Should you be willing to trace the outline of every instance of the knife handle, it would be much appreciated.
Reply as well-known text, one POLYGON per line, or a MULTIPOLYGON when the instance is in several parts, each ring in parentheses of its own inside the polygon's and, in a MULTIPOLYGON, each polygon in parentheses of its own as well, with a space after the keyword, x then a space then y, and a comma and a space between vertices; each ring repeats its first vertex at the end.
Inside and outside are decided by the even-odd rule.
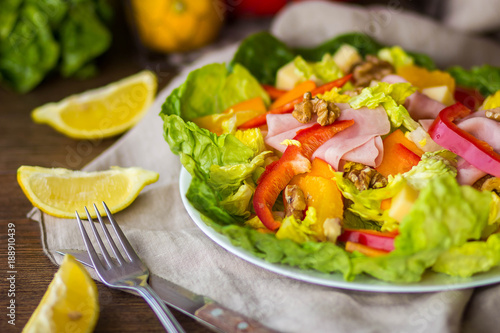
POLYGON ((228 333, 274 333, 278 332, 264 326, 258 322, 248 318, 215 302, 212 302, 205 305, 196 311, 195 316, 199 317, 199 318, 228 333))

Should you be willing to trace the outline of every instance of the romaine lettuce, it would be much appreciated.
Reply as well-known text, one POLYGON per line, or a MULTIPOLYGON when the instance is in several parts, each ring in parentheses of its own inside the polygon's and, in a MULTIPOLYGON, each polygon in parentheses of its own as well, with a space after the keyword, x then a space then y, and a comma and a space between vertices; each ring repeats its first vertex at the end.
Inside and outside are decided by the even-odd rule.
POLYGON ((431 180, 437 177, 448 174, 454 177, 457 175, 456 160, 456 155, 450 151, 446 150, 440 150, 442 151, 428 152, 423 154, 418 164, 409 171, 403 174, 403 176, 409 185, 418 190, 425 188, 431 180))
POLYGON ((412 131, 416 129, 419 125, 413 120, 404 106, 402 105, 407 97, 414 93, 417 90, 408 83, 397 83, 391 84, 384 82, 379 82, 376 86, 364 88, 359 95, 355 96, 351 99, 349 101, 350 106, 356 109, 358 109, 365 106, 372 109, 380 105, 382 105, 387 112, 393 128, 398 128, 403 125, 407 130, 412 131))
POLYGON ((309 80, 313 80, 319 85, 335 80, 343 76, 343 74, 339 67, 338 67, 330 54, 325 54, 322 59, 318 62, 308 62, 301 57, 302 56, 297 56, 294 60, 295 72, 299 74, 301 81, 309 80))
POLYGON ((177 115, 181 117, 185 120, 191 120, 198 117, 219 113, 240 102, 256 97, 261 97, 267 105, 270 103, 270 98, 260 85, 258 81, 241 65, 235 64, 231 72, 222 64, 214 63, 202 67, 191 72, 184 83, 175 89, 167 98, 162 107, 160 116, 177 115))
POLYGON ((408 54, 399 46, 394 46, 392 47, 386 47, 379 50, 377 56, 381 59, 386 61, 392 64, 396 69, 400 67, 414 64, 414 59, 408 54))
POLYGON ((446 70, 455 78, 456 85, 460 86, 474 88, 478 90, 482 95, 487 96, 493 94, 500 89, 500 67, 495 67, 488 65, 481 66, 474 66, 469 71, 459 66, 454 66, 446 70))
POLYGON ((316 211, 314 207, 309 207, 303 220, 299 222, 293 215, 284 218, 279 229, 276 234, 276 239, 290 239, 300 244, 304 243, 308 241, 315 241, 317 233, 313 231, 312 226, 318 222, 316 214, 316 211))
POLYGON ((368 189, 360 192, 351 181, 343 177, 343 172, 337 172, 335 175, 335 180, 339 189, 344 197, 352 201, 352 203, 348 208, 348 210, 364 219, 377 222, 382 228, 382 229, 391 231, 397 228, 398 222, 389 216, 387 211, 382 210, 380 207, 383 200, 393 198, 404 186, 405 182, 402 176, 398 175, 390 180, 386 187, 377 189, 368 189))
POLYGON ((485 241, 479 241, 467 242, 460 246, 453 247, 439 256, 432 268, 434 271, 443 273, 454 276, 469 277, 477 273, 487 271, 500 263, 500 234, 497 233, 492 235, 485 241))
POLYGON ((421 192, 410 212, 403 220, 400 225, 400 234, 395 239, 395 250, 385 256, 373 258, 365 257, 353 257, 354 274, 367 273, 383 280, 395 282, 412 282, 419 281, 424 271, 435 263, 440 255, 453 247, 459 247, 469 240, 476 240, 480 238, 482 230, 487 224, 489 211, 483 207, 489 207, 491 196, 486 192, 480 192, 468 186, 460 186, 452 175, 447 175, 432 180, 421 192))

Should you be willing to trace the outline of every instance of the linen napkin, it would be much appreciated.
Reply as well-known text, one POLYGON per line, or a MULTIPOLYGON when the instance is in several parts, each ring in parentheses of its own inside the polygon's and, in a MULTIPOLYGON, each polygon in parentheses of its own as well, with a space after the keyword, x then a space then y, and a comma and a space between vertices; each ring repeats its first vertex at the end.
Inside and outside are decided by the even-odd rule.
MULTIPOLYGON (((144 119, 100 156, 83 169, 88 170, 104 170, 113 165, 124 166, 138 166, 159 172, 160 178, 158 182, 147 187, 130 207, 114 215, 134 247, 153 273, 193 291, 205 295, 274 329, 286 332, 494 332, 500 325, 500 316, 496 315, 500 304, 500 285, 468 290, 413 294, 393 294, 349 291, 306 283, 273 273, 244 261, 221 248, 199 230, 183 208, 179 191, 179 158, 171 152, 163 138, 162 122, 158 114, 163 102, 172 90, 183 82, 190 71, 205 64, 230 60, 237 46, 230 46, 206 55, 181 72, 160 94, 144 119)), ((453 64, 471 65, 487 62, 498 65, 500 60, 494 58, 494 52, 500 51, 500 47, 485 40, 464 36, 444 28, 429 20, 386 7, 366 8, 318 2, 291 5, 277 17, 270 30, 279 38, 292 45, 309 46, 315 45, 339 33, 356 30, 367 33, 387 44, 398 44, 410 49, 428 53, 442 65, 453 64)), ((62 258, 53 254, 56 249, 85 249, 75 221, 56 218, 35 210, 31 217, 40 222, 44 251, 54 263, 60 264, 62 258)))

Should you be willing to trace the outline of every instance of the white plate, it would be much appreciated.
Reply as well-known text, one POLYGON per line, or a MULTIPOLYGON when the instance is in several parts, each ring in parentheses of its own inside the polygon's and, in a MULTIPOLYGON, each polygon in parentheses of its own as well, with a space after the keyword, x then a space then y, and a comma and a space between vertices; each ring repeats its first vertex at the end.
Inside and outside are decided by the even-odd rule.
POLYGON ((415 293, 430 292, 470 288, 492 284, 500 282, 500 267, 497 267, 485 273, 478 274, 470 278, 465 278, 453 277, 443 274, 432 272, 425 273, 421 281, 416 283, 400 284, 385 282, 366 275, 357 276, 354 281, 349 282, 344 280, 342 274, 338 273, 330 274, 323 273, 311 270, 302 270, 295 267, 280 264, 270 263, 253 255, 252 253, 234 245, 230 242, 229 238, 219 233, 204 223, 199 213, 191 204, 187 199, 185 195, 189 187, 191 180, 191 175, 183 167, 180 174, 180 190, 183 203, 188 213, 195 223, 206 235, 223 248, 235 255, 253 264, 268 270, 288 277, 307 282, 332 287, 354 290, 376 292, 415 293))

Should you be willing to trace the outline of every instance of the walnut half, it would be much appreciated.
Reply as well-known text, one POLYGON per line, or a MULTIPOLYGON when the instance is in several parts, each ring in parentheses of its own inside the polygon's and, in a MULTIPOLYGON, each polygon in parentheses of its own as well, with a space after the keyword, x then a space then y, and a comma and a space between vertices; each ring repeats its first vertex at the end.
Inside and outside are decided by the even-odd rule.
POLYGON ((360 163, 351 162, 347 162, 344 167, 344 177, 350 180, 354 184, 356 188, 360 191, 366 190, 371 188, 373 189, 382 188, 388 185, 387 179, 384 176, 374 169, 368 166, 364 165, 360 163))
POLYGON ((300 187, 296 185, 287 185, 284 191, 285 213, 286 216, 293 216, 297 219, 302 220, 304 217, 304 212, 306 205, 304 194, 300 187))
POLYGON ((337 118, 339 118, 341 111, 339 107, 332 102, 328 102, 322 99, 316 98, 313 101, 313 109, 318 116, 317 122, 322 126, 326 126, 334 123, 337 118))
POLYGON ((320 125, 324 126, 332 124, 340 115, 341 111, 339 107, 333 103, 324 100, 316 97, 313 99, 311 99, 311 93, 307 91, 304 95, 303 101, 295 105, 292 114, 299 122, 303 123, 307 123, 311 121, 313 114, 317 113, 318 117, 317 121, 320 125))
POLYGON ((356 86, 359 87, 361 86, 364 87, 368 86, 372 80, 380 80, 384 77, 395 72, 394 67, 388 62, 380 59, 372 55, 367 55, 365 61, 358 64, 353 67, 353 78, 356 86))

